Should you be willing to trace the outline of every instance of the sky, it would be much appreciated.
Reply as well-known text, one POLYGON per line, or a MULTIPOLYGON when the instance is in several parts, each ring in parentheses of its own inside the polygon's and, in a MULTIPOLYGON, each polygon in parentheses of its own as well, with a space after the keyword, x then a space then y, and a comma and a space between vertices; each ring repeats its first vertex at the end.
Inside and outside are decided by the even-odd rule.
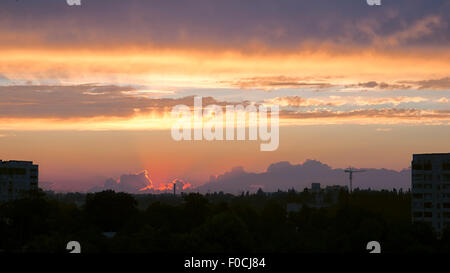
POLYGON ((155 188, 163 188, 176 179, 196 187, 239 166, 250 172, 265 172, 271 164, 282 161, 299 164, 313 158, 334 167, 385 168, 399 171, 409 166, 413 153, 449 152, 450 120, 450 1, 441 0, 383 0, 381 6, 368 6, 364 0, 333 1, 329 0, 305 1, 296 0, 222 1, 201 0, 197 1, 82 0, 82 6, 68 6, 64 0, 2 0, 0 8, 0 160, 32 160, 40 165, 40 181, 51 183, 54 189, 64 191, 85 191, 110 179, 120 182, 120 176, 134 174, 147 178, 155 188), (205 104, 280 105, 280 138, 278 150, 270 152, 260 151, 258 141, 173 141, 170 132, 174 119, 170 114, 172 107, 181 104, 193 106, 193 96, 203 96, 205 104))

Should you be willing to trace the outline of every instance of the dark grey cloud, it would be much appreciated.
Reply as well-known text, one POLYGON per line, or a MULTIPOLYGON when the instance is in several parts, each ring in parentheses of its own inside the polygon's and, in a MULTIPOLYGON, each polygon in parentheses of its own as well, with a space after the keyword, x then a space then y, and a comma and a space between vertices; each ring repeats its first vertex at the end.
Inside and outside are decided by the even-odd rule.
POLYGON ((333 79, 328 78, 296 77, 279 75, 277 76, 260 76, 247 78, 243 78, 231 81, 220 81, 219 84, 223 84, 242 89, 260 89, 270 91, 285 88, 297 89, 302 88, 314 89, 318 92, 326 90, 333 87, 346 89, 347 88, 366 88, 380 90, 412 90, 416 89, 443 90, 450 90, 450 77, 417 81, 409 80, 403 80, 392 83, 388 83, 380 81, 370 81, 347 85, 343 86, 333 82, 333 79))
MULTIPOLYGON (((288 162, 280 162, 272 164, 264 172, 258 173, 247 172, 241 167, 234 168, 230 171, 216 177, 211 177, 207 183, 196 189, 203 192, 212 191, 221 191, 234 193, 248 190, 253 191, 260 187, 266 191, 287 190, 294 187, 297 190, 302 190, 306 187, 310 187, 312 183, 320 183, 323 185, 348 185, 348 174, 343 169, 333 168, 319 161, 313 160, 308 160, 303 163, 297 164, 292 164, 288 162)), ((366 172, 358 173, 354 178, 354 188, 390 189, 395 188, 401 188, 406 189, 410 187, 410 170, 397 171, 393 170, 368 168, 366 172)))
MULTIPOLYGON (((161 113, 170 112, 174 106, 182 104, 192 107, 194 103, 194 96, 190 96, 178 98, 159 98, 150 96, 144 92, 140 93, 135 87, 127 86, 84 84, 67 86, 51 85, 42 85, 0 86, 0 118, 49 118, 62 119, 100 117, 131 117, 139 113, 161 113)), ((304 119, 319 118, 387 118, 416 119, 439 119, 446 120, 450 119, 450 110, 429 110, 394 108, 382 108, 380 109, 361 109, 342 111, 327 110, 305 111, 282 109, 279 117, 286 118, 304 119)), ((339 106, 339 102, 314 101, 310 102, 301 97, 296 96, 292 97, 282 97, 281 99, 288 100, 290 106, 339 106)), ((219 101, 212 97, 203 97, 203 105, 209 105, 213 104, 223 106, 241 104, 245 106, 252 102, 246 101, 237 102, 219 101)), ((391 98, 392 101, 397 102, 396 98, 391 98)))
POLYGON ((405 81, 404 83, 416 85, 418 89, 422 89, 427 90, 427 89, 432 90, 450 90, 450 77, 447 77, 439 79, 434 79, 418 81, 405 81))
POLYGON ((412 80, 403 80, 396 83, 389 83, 373 81, 364 82, 352 85, 346 86, 347 87, 359 87, 375 89, 400 90, 411 90, 415 89, 424 90, 450 90, 450 77, 443 77, 445 78, 432 79, 416 81, 412 80))
POLYGON ((160 193, 169 193, 173 192, 174 184, 178 193, 191 190, 191 184, 181 179, 175 179, 172 181, 165 184, 155 185, 151 179, 148 172, 145 170, 135 174, 122 174, 118 180, 111 178, 106 179, 103 185, 93 187, 88 190, 88 192, 97 192, 107 190, 112 190, 118 192, 123 192, 135 194, 160 193))
POLYGON ((386 38, 386 45, 402 46, 423 45, 446 46, 449 42, 450 2, 445 0, 407 0, 383 1, 382 7, 369 7, 364 0, 281 0, 277 1, 269 0, 248 1, 238 0, 219 1, 203 0, 194 1, 118 0, 83 0, 82 7, 68 7, 64 0, 48 0, 44 1, 26 0, 1 0, 0 5, 0 32, 9 33, 13 35, 3 35, 0 39, 4 45, 26 44, 31 39, 37 39, 52 45, 80 46, 92 44, 100 45, 101 47, 129 43, 147 45, 202 45, 213 44, 225 47, 238 47, 255 42, 261 42, 268 46, 282 49, 294 47, 305 41, 330 41, 344 45, 354 44, 369 45, 382 42, 386 38))
POLYGON ((314 79, 306 77, 294 77, 284 76, 280 76, 265 76, 245 78, 240 79, 233 81, 222 81, 218 83, 224 84, 243 89, 262 89, 270 91, 275 90, 281 88, 313 88, 324 89, 329 88, 335 86, 326 80, 318 81, 318 79, 314 79))
POLYGON ((368 82, 360 83, 356 86, 358 87, 371 88, 383 89, 387 89, 392 90, 392 89, 405 90, 410 89, 413 87, 411 85, 403 84, 390 84, 383 82, 370 81, 368 82))
POLYGON ((106 190, 113 190, 117 192, 138 193, 150 192, 153 188, 153 184, 151 180, 148 176, 147 170, 136 174, 125 174, 121 175, 119 179, 117 180, 110 178, 105 181, 103 186, 97 186, 90 189, 89 192, 96 192, 106 190))
MULTIPOLYGON (((192 106, 194 102, 193 96, 175 99, 146 97, 146 93, 139 94, 136 88, 128 86, 124 86, 106 85, 102 86, 90 84, 63 86, 56 85, 0 86, 0 117, 5 118, 59 118, 63 119, 70 118, 84 118, 101 116, 118 117, 129 117, 134 115, 138 110, 140 113, 153 112, 162 112, 166 110, 171 110, 173 106, 181 104, 192 106)), ((206 97, 202 99, 205 105, 213 104, 224 105, 227 103, 217 101, 211 97, 206 97)))
POLYGON ((431 90, 450 90, 450 77, 444 77, 444 78, 424 80, 418 81, 409 80, 399 81, 398 84, 390 84, 383 82, 372 81, 360 83, 356 85, 352 85, 347 87, 355 87, 353 86, 359 87, 381 89, 388 89, 393 90, 391 89, 406 90, 410 89, 431 90))

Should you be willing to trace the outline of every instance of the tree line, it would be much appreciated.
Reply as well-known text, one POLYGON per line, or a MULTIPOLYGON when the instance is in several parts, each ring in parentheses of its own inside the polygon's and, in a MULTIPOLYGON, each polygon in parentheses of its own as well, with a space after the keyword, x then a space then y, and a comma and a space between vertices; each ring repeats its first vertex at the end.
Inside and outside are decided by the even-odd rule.
POLYGON ((411 223, 410 192, 388 191, 355 190, 352 194, 342 190, 336 203, 322 208, 307 206, 314 197, 312 192, 291 190, 266 193, 260 190, 256 193, 245 193, 234 195, 222 193, 170 195, 133 195, 111 191, 87 194, 47 194, 40 191, 22 199, 0 203, 0 252, 67 252, 66 245, 68 241, 79 241, 84 252, 166 253, 318 253, 341 252, 364 253, 368 241, 380 241, 383 253, 421 253, 450 252, 450 233, 447 229, 440 238, 427 223, 411 223), (299 211, 287 212, 286 207, 289 202, 303 205, 299 211), (103 232, 115 232, 112 238, 105 236, 103 232))

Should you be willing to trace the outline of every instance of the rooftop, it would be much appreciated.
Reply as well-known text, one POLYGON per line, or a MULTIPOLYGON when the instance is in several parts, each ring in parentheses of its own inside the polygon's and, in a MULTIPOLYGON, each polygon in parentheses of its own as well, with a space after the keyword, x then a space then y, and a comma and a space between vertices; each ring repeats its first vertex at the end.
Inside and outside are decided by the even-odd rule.
POLYGON ((0 160, 0 164, 16 164, 29 165, 33 165, 33 161, 20 161, 16 160, 4 161, 0 160))
POLYGON ((413 157, 420 156, 450 156, 450 153, 426 153, 422 154, 413 154, 413 157))

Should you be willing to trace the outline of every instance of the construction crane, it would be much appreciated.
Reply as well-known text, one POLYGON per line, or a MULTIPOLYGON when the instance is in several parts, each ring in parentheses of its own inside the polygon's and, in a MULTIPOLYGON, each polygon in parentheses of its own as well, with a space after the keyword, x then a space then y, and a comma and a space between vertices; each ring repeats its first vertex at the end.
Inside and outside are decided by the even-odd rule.
POLYGON ((365 172, 365 170, 361 170, 355 169, 351 167, 350 167, 346 169, 345 168, 344 172, 349 173, 349 192, 352 193, 352 187, 353 173, 361 172, 365 172))

